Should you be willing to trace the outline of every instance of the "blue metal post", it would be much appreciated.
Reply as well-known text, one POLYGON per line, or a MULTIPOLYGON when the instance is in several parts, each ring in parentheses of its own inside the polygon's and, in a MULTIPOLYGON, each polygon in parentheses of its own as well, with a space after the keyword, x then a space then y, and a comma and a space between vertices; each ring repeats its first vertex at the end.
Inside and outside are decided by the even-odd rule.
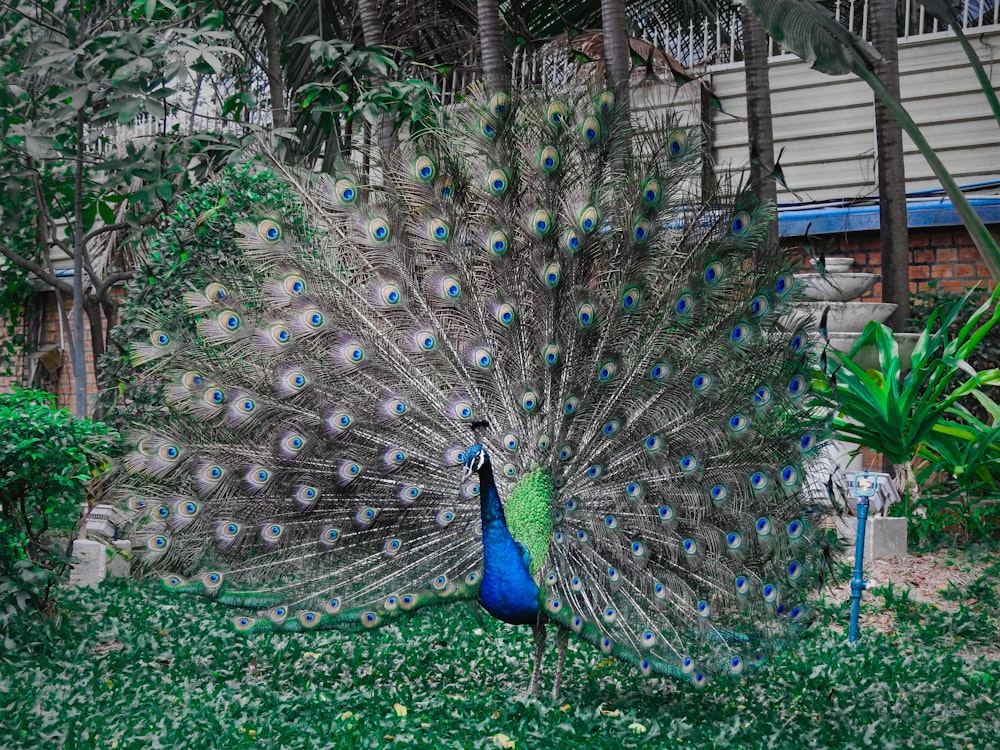
POLYGON ((859 615, 862 592, 866 589, 866 584, 863 578, 863 565, 866 524, 869 507, 869 496, 857 497, 857 519, 856 538, 855 561, 851 581, 851 607, 849 631, 849 643, 853 644, 857 641, 859 615))

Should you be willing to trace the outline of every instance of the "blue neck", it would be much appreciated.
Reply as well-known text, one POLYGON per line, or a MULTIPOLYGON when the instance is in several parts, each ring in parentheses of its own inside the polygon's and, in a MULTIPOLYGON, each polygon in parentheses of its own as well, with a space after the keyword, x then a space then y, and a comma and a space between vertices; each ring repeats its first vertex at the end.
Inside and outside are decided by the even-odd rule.
POLYGON ((521 548, 513 539, 507 527, 502 505, 494 480, 491 465, 488 460, 479 468, 481 507, 481 516, 483 528, 484 566, 479 595, 482 605, 493 616, 503 621, 514 624, 533 624, 537 622, 539 590, 531 576, 521 548))

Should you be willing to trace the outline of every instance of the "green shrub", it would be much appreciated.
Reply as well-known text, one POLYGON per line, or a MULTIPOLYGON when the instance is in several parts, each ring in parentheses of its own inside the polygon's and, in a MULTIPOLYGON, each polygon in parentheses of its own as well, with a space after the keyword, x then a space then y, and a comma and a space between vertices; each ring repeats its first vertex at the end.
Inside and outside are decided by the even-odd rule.
POLYGON ((919 495, 912 464, 922 446, 937 434, 967 435, 962 424, 954 421, 962 400, 971 401, 975 392, 1000 384, 1000 368, 976 371, 967 363, 970 356, 1000 322, 1000 307, 995 306, 1000 295, 1000 290, 975 309, 968 309, 972 291, 963 295, 953 305, 936 307, 928 318, 914 346, 908 370, 904 370, 895 333, 884 324, 871 320, 847 354, 829 350, 834 365, 816 379, 813 404, 833 410, 832 424, 837 437, 880 453, 893 464, 894 481, 908 507, 919 495), (859 354, 871 344, 878 353, 878 366, 867 370, 860 362, 859 354))
MULTIPOLYGON (((931 433, 919 450, 916 477, 922 489, 919 501, 912 509, 910 531, 920 544, 933 544, 949 538, 960 543, 989 540, 1000 532, 1000 411, 987 395, 996 389, 985 387, 982 393, 974 391, 975 400, 966 399, 950 416, 951 423, 948 428, 931 433)), ((936 280, 930 280, 924 290, 910 296, 911 310, 907 331, 923 331, 935 311, 953 308, 965 296, 969 302, 959 310, 949 328, 952 335, 965 326, 976 309, 990 298, 989 290, 981 286, 961 292, 949 292, 941 288, 936 280)), ((989 330, 968 353, 965 360, 974 369, 979 372, 1000 368, 1000 325, 989 330)))
POLYGON ((103 425, 72 417, 67 410, 56 409, 51 395, 41 391, 17 390, 0 395, 0 616, 30 607, 41 609, 50 604, 50 591, 69 562, 64 543, 78 522, 87 484, 108 462, 101 454, 109 448, 114 435, 103 425))
MULTIPOLYGON (((910 294, 910 314, 905 331, 920 333, 926 328, 929 319, 937 309, 948 309, 953 307, 968 293, 968 300, 952 324, 953 332, 964 326, 977 308, 990 298, 990 291, 981 285, 962 292, 951 292, 941 289, 937 280, 930 280, 920 292, 910 294)), ((968 361, 975 370, 986 370, 1000 367, 1000 327, 996 327, 980 340, 969 354, 968 361)))

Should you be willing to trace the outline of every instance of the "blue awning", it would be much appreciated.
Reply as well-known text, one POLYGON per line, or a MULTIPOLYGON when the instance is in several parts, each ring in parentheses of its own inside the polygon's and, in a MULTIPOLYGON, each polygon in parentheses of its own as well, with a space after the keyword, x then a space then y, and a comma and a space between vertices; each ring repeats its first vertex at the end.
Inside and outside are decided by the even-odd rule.
MULTIPOLYGON (((879 230, 880 226, 880 210, 877 202, 858 202, 837 201, 820 203, 779 205, 779 234, 783 237, 794 237, 879 230)), ((950 199, 944 196, 927 196, 928 190, 907 197, 908 228, 958 226, 962 223, 950 199)), ((1000 224, 1000 195, 968 196, 969 202, 985 224, 1000 224)))

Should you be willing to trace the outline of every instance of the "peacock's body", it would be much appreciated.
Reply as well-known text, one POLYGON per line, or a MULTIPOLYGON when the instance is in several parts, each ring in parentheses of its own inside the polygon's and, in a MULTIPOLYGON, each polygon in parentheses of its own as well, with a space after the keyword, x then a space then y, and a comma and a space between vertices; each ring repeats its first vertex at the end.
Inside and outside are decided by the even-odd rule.
POLYGON ((123 495, 148 518, 139 535, 146 564, 167 571, 167 586, 244 608, 234 621, 239 629, 373 628, 427 606, 474 599, 505 622, 534 625, 540 644, 547 620, 646 672, 685 676, 699 684, 716 671, 739 671, 794 633, 804 620, 803 597, 820 544, 802 489, 803 466, 818 441, 818 420, 801 402, 808 385, 807 336, 782 319, 793 291, 789 264, 779 250, 762 242, 770 216, 745 189, 703 203, 694 189, 702 165, 690 133, 677 129, 649 137, 632 130, 609 92, 543 101, 499 95, 449 112, 450 124, 405 145, 364 180, 347 168, 329 179, 287 180, 301 210, 239 218, 233 258, 203 265, 178 314, 132 304, 146 332, 131 348, 134 363, 164 384, 169 413, 153 427, 136 433, 123 495))

